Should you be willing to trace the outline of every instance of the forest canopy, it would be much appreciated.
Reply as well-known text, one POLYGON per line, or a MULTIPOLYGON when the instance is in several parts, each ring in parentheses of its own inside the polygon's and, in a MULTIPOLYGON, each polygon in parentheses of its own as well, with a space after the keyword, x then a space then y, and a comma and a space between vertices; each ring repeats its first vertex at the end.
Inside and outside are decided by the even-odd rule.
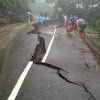
POLYGON ((100 0, 45 0, 46 4, 47 3, 55 4, 54 5, 55 10, 54 13, 59 14, 65 14, 69 16, 72 15, 76 15, 80 18, 82 18, 86 20, 89 26, 95 30, 97 30, 100 34, 100 0))
POLYGON ((36 0, 37 3, 35 3, 35 0, 0 0, 0 18, 2 17, 7 19, 11 22, 17 22, 24 21, 26 17, 26 12, 31 9, 33 13, 33 14, 37 12, 37 14, 41 12, 42 11, 49 11, 49 13, 60 14, 65 14, 69 16, 72 15, 76 15, 80 18, 81 18, 85 19, 90 27, 96 30, 100 33, 100 0, 36 0))
POLYGON ((36 1, 34 0, 0 0, 0 17, 2 17, 8 19, 9 19, 10 22, 21 21, 23 21, 25 19, 27 10, 30 10, 29 5, 30 2, 34 3, 36 1))

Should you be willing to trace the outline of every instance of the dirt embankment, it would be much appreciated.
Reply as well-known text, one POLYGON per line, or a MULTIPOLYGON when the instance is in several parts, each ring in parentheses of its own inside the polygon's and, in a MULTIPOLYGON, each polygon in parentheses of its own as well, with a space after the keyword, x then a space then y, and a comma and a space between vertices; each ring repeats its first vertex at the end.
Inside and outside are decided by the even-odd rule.
POLYGON ((14 24, 0 28, 0 50, 6 47, 7 44, 11 42, 14 37, 18 34, 18 32, 26 26, 28 25, 24 23, 25 24, 19 23, 21 24, 14 24))
POLYGON ((91 50, 95 56, 98 63, 100 64, 100 38, 99 38, 92 36, 87 36, 85 33, 85 39, 84 40, 91 50))

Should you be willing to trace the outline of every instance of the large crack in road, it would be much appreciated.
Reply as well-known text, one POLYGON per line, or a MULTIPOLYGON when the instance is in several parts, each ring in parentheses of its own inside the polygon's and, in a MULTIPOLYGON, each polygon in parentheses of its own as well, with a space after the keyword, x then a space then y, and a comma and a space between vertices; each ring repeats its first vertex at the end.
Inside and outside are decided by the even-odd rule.
POLYGON ((96 100, 96 99, 93 95, 82 82, 82 85, 86 92, 90 94, 90 96, 94 99, 92 100, 96 100))
POLYGON ((46 63, 39 62, 35 62, 36 65, 42 65, 47 67, 50 68, 57 70, 57 74, 60 75, 58 76, 67 82, 73 84, 80 86, 79 84, 71 81, 64 77, 60 72, 61 71, 63 71, 67 74, 69 72, 61 68, 54 65, 53 65, 46 63))
POLYGON ((39 35, 41 34, 38 30, 39 28, 38 23, 36 23, 32 25, 34 28, 34 30, 32 30, 26 34, 29 34, 27 35, 33 34, 37 34, 38 36, 38 42, 39 42, 36 46, 34 53, 32 56, 31 60, 29 60, 35 62, 33 63, 41 61, 43 56, 43 53, 44 55, 46 51, 45 46, 45 39, 39 35))
POLYGON ((34 28, 34 29, 27 33, 28 35, 31 34, 41 34, 38 30, 39 27, 37 23, 32 25, 34 28))
POLYGON ((69 73, 67 71, 61 68, 54 65, 53 65, 46 63, 39 62, 35 62, 36 65, 42 65, 47 67, 50 68, 54 69, 58 71, 57 74, 60 78, 64 80, 68 83, 75 85, 76 85, 83 88, 90 96, 93 100, 96 100, 94 96, 93 95, 81 81, 80 84, 72 81, 68 79, 64 76, 62 74, 60 71, 65 71, 63 72, 69 73))
MULTIPOLYGON (((45 44, 45 39, 38 34, 42 34, 38 31, 38 27, 39 28, 37 24, 32 25, 36 28, 35 29, 29 32, 28 31, 28 35, 32 33, 35 34, 39 35, 38 36, 38 39, 39 43, 36 47, 34 54, 35 55, 32 55, 31 61, 35 62, 33 63, 37 65, 42 65, 44 68, 44 66, 50 68, 55 69, 53 70, 57 70, 57 75, 62 79, 69 83, 80 87, 84 89, 90 96, 93 100, 97 100, 96 99, 93 95, 82 82, 78 83, 71 81, 68 79, 63 75, 62 75, 61 71, 65 72, 67 74, 69 73, 65 70, 61 68, 54 65, 49 64, 47 63, 43 63, 41 62, 42 58, 46 51, 45 44)), ((61 27, 63 25, 59 25, 57 28, 61 27)))
POLYGON ((38 34, 38 39, 39 43, 36 47, 34 55, 32 55, 31 61, 35 62, 33 63, 41 61, 43 56, 44 55, 46 51, 45 46, 45 42, 43 38, 39 35, 38 34))
POLYGON ((46 63, 39 62, 35 62, 36 65, 42 65, 47 67, 50 68, 57 70, 60 70, 65 72, 68 73, 67 71, 59 67, 46 63))

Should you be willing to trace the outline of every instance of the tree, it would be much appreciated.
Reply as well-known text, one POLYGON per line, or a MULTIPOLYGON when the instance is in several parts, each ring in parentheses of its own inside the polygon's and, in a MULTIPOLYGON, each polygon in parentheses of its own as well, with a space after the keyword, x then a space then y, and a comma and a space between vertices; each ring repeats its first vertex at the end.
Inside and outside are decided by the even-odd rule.
POLYGON ((29 2, 35 3, 34 2, 36 1, 34 0, 0 0, 0 15, 6 16, 10 18, 8 19, 12 22, 19 21, 23 21, 25 19, 27 10, 30 9, 29 6, 29 2))
POLYGON ((100 25, 99 27, 100 23, 100 0, 44 0, 47 2, 45 3, 50 3, 55 5, 54 8, 55 8, 55 12, 54 13, 66 14, 70 16, 70 15, 74 15, 74 14, 78 16, 80 18, 82 18, 86 20, 89 26, 96 30, 100 32, 100 25), (61 9, 60 11, 58 10, 61 9))

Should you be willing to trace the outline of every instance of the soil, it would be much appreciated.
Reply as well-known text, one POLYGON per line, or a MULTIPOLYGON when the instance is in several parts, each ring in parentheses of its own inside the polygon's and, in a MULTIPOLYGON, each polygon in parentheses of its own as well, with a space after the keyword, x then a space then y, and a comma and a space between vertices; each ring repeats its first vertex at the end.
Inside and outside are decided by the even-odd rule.
POLYGON ((89 47, 93 53, 95 57, 95 58, 100 65, 100 38, 99 38, 94 35, 89 35, 89 36, 85 34, 85 39, 84 40, 89 47))

